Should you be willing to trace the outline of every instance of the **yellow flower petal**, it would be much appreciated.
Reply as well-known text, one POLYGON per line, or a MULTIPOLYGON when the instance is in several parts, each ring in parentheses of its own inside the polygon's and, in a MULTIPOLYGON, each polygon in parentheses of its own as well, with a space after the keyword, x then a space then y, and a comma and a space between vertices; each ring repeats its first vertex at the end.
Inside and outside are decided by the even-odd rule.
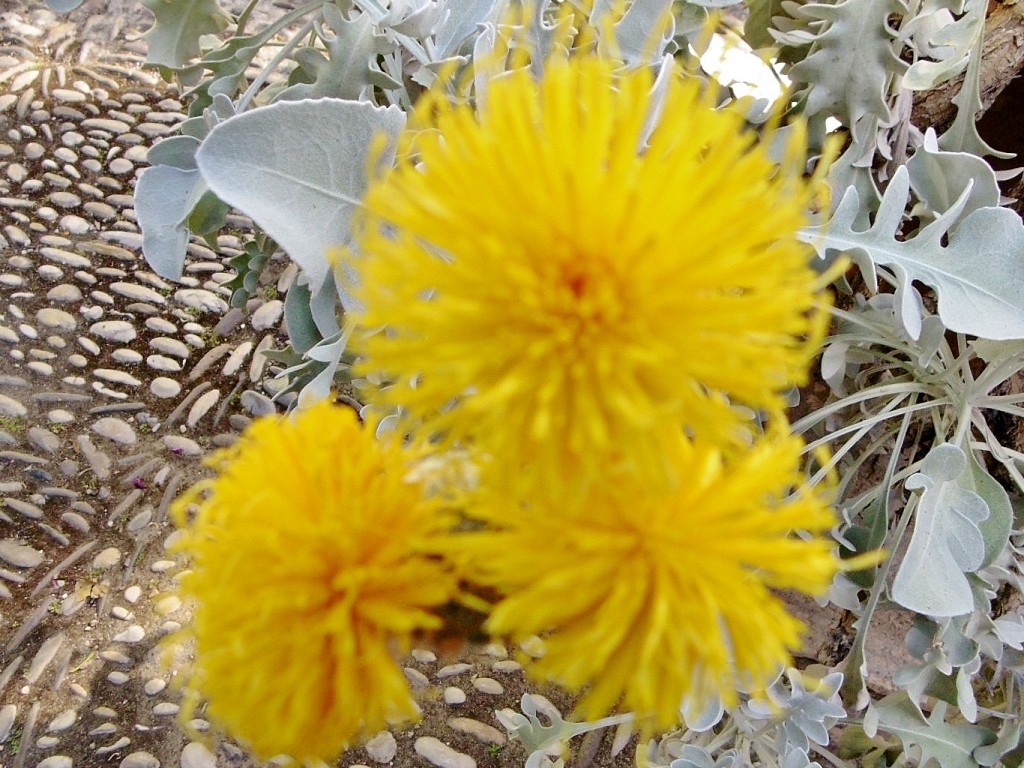
POLYGON ((533 667, 536 675, 583 693, 578 713, 589 720, 599 718, 616 706, 636 712, 654 729, 674 727, 684 697, 699 701, 717 693, 726 702, 734 701, 738 687, 767 685, 800 645, 804 625, 790 614, 774 590, 791 589, 812 594, 823 594, 841 565, 826 534, 835 519, 822 497, 806 489, 787 497, 793 487, 800 487, 799 461, 802 445, 799 439, 776 435, 727 460, 707 445, 678 440, 672 457, 680 474, 690 479, 666 495, 651 494, 633 485, 619 485, 592 491, 580 505, 566 507, 557 488, 537 496, 528 503, 514 504, 502 495, 485 493, 472 510, 488 527, 462 536, 459 548, 472 564, 473 579, 506 595, 493 610, 486 627, 496 634, 521 639, 537 633, 544 638, 545 654, 533 667), (808 539, 793 535, 793 529, 816 535, 808 539))
POLYGON ((360 241, 358 297, 364 308, 354 319, 365 328, 387 328, 354 341, 366 358, 360 370, 393 380, 380 399, 403 408, 432 434, 478 449, 515 483, 517 494, 560 481, 584 486, 605 475, 611 458, 657 482, 671 471, 662 458, 677 429, 732 443, 743 440, 746 420, 729 403, 779 411, 782 391, 802 381, 823 330, 819 281, 809 264, 809 250, 795 238, 811 196, 789 146, 790 162, 779 169, 745 128, 740 108, 713 109, 697 83, 678 78, 669 83, 658 126, 645 137, 654 104, 649 71, 615 72, 615 64, 589 55, 549 62, 539 81, 529 70, 514 71, 491 81, 483 108, 432 104, 431 129, 415 135, 415 152, 369 189, 360 241))
POLYGON ((308 761, 333 758, 353 740, 384 728, 390 720, 412 718, 417 713, 403 673, 392 658, 392 645, 405 645, 412 631, 436 628, 441 623, 429 610, 447 602, 455 594, 455 580, 447 566, 431 554, 450 523, 433 502, 425 501, 419 486, 406 481, 408 458, 399 446, 380 444, 360 425, 350 409, 320 404, 289 419, 260 419, 243 435, 238 446, 213 456, 220 475, 177 504, 174 512, 184 532, 179 547, 191 557, 193 569, 182 581, 180 592, 198 602, 190 632, 196 641, 196 659, 190 683, 209 703, 208 714, 263 759, 281 753, 308 761), (189 501, 199 501, 199 511, 188 520, 189 501))

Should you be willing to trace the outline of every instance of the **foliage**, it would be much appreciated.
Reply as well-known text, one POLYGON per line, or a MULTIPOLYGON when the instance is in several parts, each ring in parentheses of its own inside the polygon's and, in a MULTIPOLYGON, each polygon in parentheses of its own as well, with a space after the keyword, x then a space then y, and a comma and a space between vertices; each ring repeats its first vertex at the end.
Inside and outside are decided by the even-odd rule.
MULTIPOLYGON (((989 201, 971 200, 971 192, 983 189, 969 178, 950 208, 938 210, 930 206, 921 182, 916 193, 934 220, 904 239, 898 239, 911 181, 910 163, 899 167, 893 175, 880 202, 871 229, 856 231, 853 226, 860 206, 859 194, 855 186, 847 189, 829 221, 807 230, 807 238, 824 258, 834 251, 846 253, 854 260, 872 292, 878 292, 876 273, 880 272, 895 289, 899 321, 912 339, 920 336, 925 315, 921 293, 911 284, 916 280, 932 288, 938 298, 938 316, 948 330, 995 339, 1020 338, 1024 333, 1024 277, 1016 268, 1024 249, 1024 230, 1019 216, 1009 209, 995 207, 999 194, 992 171, 986 166, 992 190, 989 201), (967 204, 973 202, 973 210, 964 215, 967 204)), ((934 175, 946 181, 955 168, 936 166, 934 175)), ((933 158, 947 153, 935 152, 933 158)))
POLYGON ((837 695, 843 679, 842 673, 832 672, 820 679, 791 667, 772 684, 763 697, 747 693, 736 706, 725 708, 720 705, 707 706, 700 715, 694 716, 685 710, 681 729, 647 744, 645 758, 650 768, 739 768, 752 765, 806 766, 819 764, 808 761, 811 750, 828 755, 829 730, 847 714, 837 695))
MULTIPOLYGON (((329 266, 324 256, 330 248, 348 244, 346 240, 338 241, 338 233, 349 232, 352 211, 363 195, 368 154, 376 136, 387 136, 392 142, 404 126, 404 113, 396 106, 381 108, 367 102, 337 99, 280 101, 263 108, 240 114, 224 124, 231 131, 213 130, 195 156, 206 185, 221 199, 251 215, 303 270, 312 291, 320 290, 328 276, 329 266), (253 190, 275 188, 275 196, 254 197, 253 190), (321 125, 345 126, 344 130, 324 132, 321 125), (294 216, 296 209, 308 212, 303 218, 294 216)), ((381 163, 391 163, 393 152, 380 156, 381 163)), ((342 292, 342 306, 351 306, 351 300, 342 292)))
MULTIPOLYGON (((1024 224, 1005 204, 988 157, 1004 156, 981 139, 976 128, 986 4, 977 0, 751 0, 744 36, 756 48, 772 44, 792 87, 775 106, 784 125, 805 121, 812 145, 825 157, 839 147, 814 219, 800 234, 835 280, 836 304, 819 368, 821 386, 804 388, 793 430, 807 439, 808 485, 832 479, 842 520, 833 533, 845 556, 863 555, 882 547, 893 558, 837 576, 828 599, 850 629, 843 674, 825 669, 817 683, 792 670, 766 693, 727 708, 711 702, 696 716, 683 706, 683 727, 648 746, 646 763, 673 768, 736 768, 740 766, 887 765, 899 759, 929 766, 1017 765, 1023 752, 1024 623, 1019 614, 1022 546, 1015 506, 1024 488, 1024 445, 1012 422, 1024 416, 1024 224), (905 664, 891 676, 897 691, 881 698, 871 684, 881 673, 868 641, 883 609, 910 618, 905 664), (914 95, 946 84, 960 75, 956 119, 948 127, 915 125, 910 116, 914 95)), ((215 239, 230 206, 250 216, 262 231, 237 264, 236 301, 243 301, 276 242, 304 272, 285 298, 291 347, 275 353, 304 402, 325 396, 353 362, 338 315, 354 307, 345 279, 328 257, 329 247, 351 243, 350 223, 372 172, 389 167, 407 115, 440 76, 454 101, 484 102, 489 79, 524 63, 537 67, 560 44, 594 48, 636 67, 681 68, 708 81, 693 53, 703 44, 702 21, 729 0, 539 1, 531 14, 509 15, 522 3, 506 0, 311 0, 252 32, 245 31, 256 0, 236 19, 211 0, 143 0, 156 14, 148 62, 179 82, 189 100, 190 119, 152 151, 135 195, 146 256, 155 271, 172 279, 182 272, 191 235, 215 239), (589 35, 563 35, 565 25, 588 29, 589 35)), ((542 762, 544 749, 588 726, 554 721, 546 731, 524 698, 522 715, 499 717, 542 762)), ((76 0, 47 0, 55 10, 71 10, 76 0)), ((763 103, 748 111, 754 125, 765 119, 763 103)))
POLYGON ((529 754, 525 768, 540 768, 547 754, 561 752, 568 740, 577 735, 613 725, 630 723, 633 718, 628 714, 603 718, 599 720, 579 723, 566 721, 556 707, 540 695, 524 694, 521 699, 520 707, 522 714, 510 709, 495 711, 496 719, 508 731, 510 739, 520 742, 529 754), (546 726, 538 715, 543 715, 549 722, 546 726))

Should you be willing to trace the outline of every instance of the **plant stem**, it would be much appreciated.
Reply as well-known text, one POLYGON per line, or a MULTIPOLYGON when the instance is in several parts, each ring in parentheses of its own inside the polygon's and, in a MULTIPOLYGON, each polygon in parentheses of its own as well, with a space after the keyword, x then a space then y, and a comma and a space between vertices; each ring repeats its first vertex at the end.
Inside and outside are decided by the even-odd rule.
MULTIPOLYGON (((863 612, 856 622, 857 632, 849 654, 846 659, 845 678, 841 691, 844 700, 851 700, 851 706, 856 704, 863 683, 860 667, 864 660, 867 632, 872 615, 877 608, 893 565, 893 558, 890 554, 877 570, 868 599, 863 612)), ((917 497, 913 495, 901 512, 899 522, 889 549, 890 553, 898 552, 916 507, 917 497)), ((903 445, 911 420, 909 413, 904 419, 896 444, 897 448, 903 445)), ((899 450, 894 449, 890 462, 889 469, 894 469, 894 462, 898 460, 899 450)), ((887 515, 888 497, 886 492, 885 506, 887 515)), ((888 470, 886 476, 891 476, 888 470)))
POLYGON ((829 750, 826 748, 813 742, 810 742, 810 746, 813 751, 837 768, 848 768, 848 764, 840 759, 829 750))
MULTIPOLYGON (((273 71, 288 57, 304 36, 313 30, 316 19, 315 15, 290 39, 282 47, 274 57, 261 71, 238 101, 236 112, 244 111, 273 71)), ((312 11, 323 7, 323 1, 317 0, 292 11, 275 24, 280 26, 284 20, 288 19, 287 23, 312 11)))

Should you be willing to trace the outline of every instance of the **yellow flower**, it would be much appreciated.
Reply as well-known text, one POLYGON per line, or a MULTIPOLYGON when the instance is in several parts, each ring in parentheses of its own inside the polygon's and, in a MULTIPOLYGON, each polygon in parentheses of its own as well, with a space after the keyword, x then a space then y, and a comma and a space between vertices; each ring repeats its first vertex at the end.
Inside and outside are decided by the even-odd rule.
POLYGON ((648 70, 616 73, 614 63, 589 55, 548 62, 540 80, 524 69, 491 80, 480 111, 432 98, 409 145, 415 149, 367 191, 360 244, 357 324, 385 330, 355 340, 366 359, 360 369, 392 380, 380 399, 403 408, 430 433, 475 447, 521 481, 516 493, 572 478, 584 487, 607 471, 609 455, 654 479, 669 471, 661 457, 679 429, 733 444, 744 438, 746 418, 733 404, 780 411, 780 393, 804 379, 824 327, 820 281, 809 265, 809 251, 796 238, 810 198, 798 136, 780 168, 744 126, 742 105, 715 110, 694 81, 674 76, 659 103, 648 70), (661 115, 648 137, 648 122, 661 115))
POLYGON ((353 740, 383 728, 390 720, 414 717, 417 713, 403 673, 392 657, 393 645, 404 646, 413 630, 438 628, 440 621, 429 610, 451 599, 456 581, 445 564, 431 554, 450 523, 433 502, 424 499, 419 486, 406 481, 407 459, 401 446, 378 443, 348 409, 322 403, 292 418, 259 420, 243 435, 238 446, 213 455, 219 477, 199 485, 174 508, 184 534, 179 547, 190 555, 193 567, 180 584, 182 593, 198 602, 190 631, 196 641, 196 659, 190 683, 209 702, 208 713, 262 758, 284 753, 305 761, 334 758, 353 740), (191 503, 200 505, 192 521, 187 520, 191 503))
POLYGON ((714 448, 680 439, 672 456, 687 481, 665 496, 619 485, 596 490, 570 515, 556 491, 519 506, 489 494, 474 511, 489 528, 463 535, 461 550, 468 560, 474 582, 493 587, 505 596, 493 609, 485 627, 494 634, 519 640, 535 634, 543 638, 545 654, 531 666, 534 675, 583 693, 577 714, 592 721, 617 706, 637 713, 648 729, 661 730, 676 726, 683 698, 700 703, 717 694, 727 703, 735 703, 737 686, 755 690, 770 683, 800 644, 804 628, 774 591, 782 589, 820 595, 827 589, 840 564, 825 533, 836 521, 822 497, 800 485, 799 460, 802 444, 799 439, 777 434, 727 461, 714 448), (814 534, 801 539, 793 530, 814 534))

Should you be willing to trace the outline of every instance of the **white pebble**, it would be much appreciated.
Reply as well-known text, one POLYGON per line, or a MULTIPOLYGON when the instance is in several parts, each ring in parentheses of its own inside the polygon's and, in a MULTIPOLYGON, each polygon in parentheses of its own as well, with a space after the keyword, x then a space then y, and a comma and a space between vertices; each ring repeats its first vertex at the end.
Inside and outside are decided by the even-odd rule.
POLYGON ((91 224, 87 220, 75 215, 65 215, 60 220, 60 226, 68 232, 75 235, 83 235, 89 232, 91 228, 91 224))
POLYGON ((487 677, 478 677, 472 680, 473 687, 482 693, 490 695, 501 695, 504 691, 503 686, 495 679, 487 677))
POLYGON ((419 737, 414 743, 414 749, 416 753, 438 768, 476 768, 476 761, 470 756, 456 751, 436 738, 432 737, 419 737))
POLYGON ((64 731, 71 727, 77 721, 78 713, 75 709, 67 709, 58 715, 51 721, 47 727, 47 731, 53 733, 64 731))
POLYGON ((182 768, 216 768, 216 758, 205 745, 199 742, 192 742, 185 746, 181 754, 180 764, 182 768))
POLYGON ((367 753, 372 760, 378 763, 390 763, 394 758, 397 752, 397 743, 393 735, 387 731, 381 731, 367 741, 364 747, 367 753))
POLYGON ((133 643, 141 641, 145 636, 145 630, 139 625, 132 625, 125 630, 115 635, 112 639, 114 642, 133 643))
POLYGON ((121 557, 121 553, 119 549, 112 547, 105 549, 95 556, 92 562, 92 567, 101 570, 106 570, 113 567, 120 562, 121 557))
POLYGON ((117 348, 112 354, 113 359, 119 363, 124 364, 137 364, 141 362, 143 358, 141 354, 133 350, 126 348, 117 348))
POLYGON ((436 672, 436 678, 441 679, 461 674, 470 670, 473 667, 467 663, 461 662, 444 666, 436 672))
POLYGON ((126 343, 131 341, 136 337, 137 333, 131 323, 121 320, 110 320, 94 323, 90 328, 90 332, 107 340, 122 343, 126 343))
POLYGON ((59 409, 55 409, 47 412, 47 417, 50 422, 56 424, 62 424, 74 421, 74 415, 67 410, 59 409))
POLYGON ((459 705, 465 703, 467 697, 465 692, 460 688, 453 686, 449 686, 444 689, 443 696, 445 702, 450 705, 459 705))
POLYGON ((275 299, 260 306, 253 314, 250 321, 252 329, 258 332, 271 329, 281 318, 283 313, 283 302, 275 299))
POLYGON ((153 755, 144 751, 138 751, 127 755, 120 763, 119 768, 160 768, 160 761, 153 755))
POLYGON ((175 397, 180 393, 182 388, 180 384, 176 381, 167 377, 160 376, 153 379, 150 384, 150 392, 157 397, 164 399, 175 397))

